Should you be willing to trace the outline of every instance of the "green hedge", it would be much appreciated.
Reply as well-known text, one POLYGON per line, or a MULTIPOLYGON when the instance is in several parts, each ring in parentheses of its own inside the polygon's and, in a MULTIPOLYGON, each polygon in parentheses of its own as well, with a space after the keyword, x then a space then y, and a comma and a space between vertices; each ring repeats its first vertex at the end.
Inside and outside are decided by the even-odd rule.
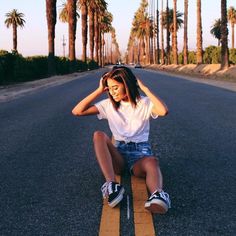
POLYGON ((210 47, 205 48, 205 51, 203 55, 203 63, 206 64, 216 64, 221 63, 221 47, 212 46, 208 46, 210 47))
POLYGON ((235 66, 236 64, 236 49, 234 48, 235 49, 230 49, 229 52, 229 57, 230 63, 234 64, 235 66))
MULTIPOLYGON (((206 64, 220 64, 221 62, 221 47, 212 46, 208 46, 210 47, 205 48, 205 51, 203 51, 203 63, 206 64)), ((236 49, 230 49, 229 52, 229 58, 230 64, 236 64, 236 49)), ((191 64, 196 64, 196 52, 194 51, 189 51, 188 54, 188 63, 191 64)), ((178 62, 179 64, 183 64, 183 54, 182 52, 178 54, 178 62)), ((171 63, 173 63, 173 58, 172 53, 170 59, 171 59, 171 63)))
MULTIPOLYGON (((40 56, 24 57, 20 54, 10 53, 8 51, 0 50, 0 84, 8 84, 18 82, 29 81, 44 78, 48 76, 48 56, 40 56)), ((56 70, 56 74, 61 75, 70 73, 71 63, 67 58, 61 57, 55 57, 56 70)), ((83 71, 90 70, 98 68, 98 64, 94 61, 90 61, 86 63, 80 60, 75 60, 75 71, 83 71)))

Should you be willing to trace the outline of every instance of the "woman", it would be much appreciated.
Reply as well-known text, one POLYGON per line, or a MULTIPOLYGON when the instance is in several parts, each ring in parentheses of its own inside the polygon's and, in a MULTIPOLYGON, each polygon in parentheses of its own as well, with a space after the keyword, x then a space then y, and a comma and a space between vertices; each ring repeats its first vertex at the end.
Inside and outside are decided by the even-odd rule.
POLYGON ((147 187, 151 195, 145 204, 145 208, 153 213, 158 213, 162 214, 167 212, 170 207, 170 202, 169 195, 163 191, 162 175, 160 169, 158 159, 154 157, 148 142, 149 132, 149 117, 155 118, 167 115, 168 109, 164 102, 159 98, 139 79, 137 79, 129 68, 122 66, 113 69, 101 78, 98 88, 86 97, 75 106, 72 113, 77 116, 97 115, 99 119, 107 119, 115 142, 113 144, 110 138, 102 131, 95 131, 93 140, 97 159, 102 172, 106 180, 101 189, 104 197, 108 197, 108 202, 109 206, 114 207, 122 200, 124 192, 124 187, 115 181, 115 174, 120 174, 127 166, 131 174, 138 177, 145 178, 147 187), (94 104, 92 103, 106 91, 110 97, 94 104), (143 92, 146 96, 140 96, 139 89, 143 92))

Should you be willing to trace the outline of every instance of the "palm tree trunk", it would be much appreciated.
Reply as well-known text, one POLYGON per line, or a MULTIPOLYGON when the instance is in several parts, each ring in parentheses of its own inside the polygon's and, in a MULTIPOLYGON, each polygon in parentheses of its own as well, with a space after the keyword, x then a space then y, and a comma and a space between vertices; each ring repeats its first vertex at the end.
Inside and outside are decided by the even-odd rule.
POLYGON ((164 32, 163 21, 163 0, 162 1, 161 9, 162 7, 161 13, 162 11, 161 16, 161 64, 162 64, 166 63, 164 61, 165 56, 164 53, 164 34, 163 30, 164 32))
POLYGON ((113 64, 113 60, 112 51, 113 41, 112 37, 112 33, 111 32, 111 37, 110 38, 111 42, 110 49, 110 58, 111 64, 113 64))
POLYGON ((105 43, 104 34, 103 32, 101 35, 101 64, 103 68, 104 66, 104 59, 105 49, 104 51, 105 47, 105 43))
POLYGON ((183 55, 184 59, 183 57, 183 63, 184 65, 188 64, 188 0, 185 0, 184 3, 184 40, 183 55))
POLYGON ((145 48, 147 49, 143 49, 146 51, 145 57, 146 61, 146 64, 150 64, 151 60, 151 57, 150 50, 151 52, 150 48, 151 44, 150 43, 150 36, 148 33, 146 36, 146 41, 145 48))
POLYGON ((85 0, 81 1, 81 13, 82 17, 81 15, 82 21, 82 43, 83 47, 82 52, 82 59, 85 63, 87 60, 87 30, 88 26, 87 23, 88 11, 87 2, 88 1, 85 0))
MULTIPOLYGON (((102 34, 100 25, 99 23, 99 28, 98 41, 99 55, 99 65, 102 66, 103 66, 102 63, 102 34)), ((100 23, 100 20, 99 21, 100 23)))
POLYGON ((98 37, 99 33, 99 29, 98 16, 98 12, 99 11, 95 10, 94 21, 94 29, 95 33, 94 37, 95 45, 95 60, 98 64, 99 60, 98 52, 99 48, 98 42, 99 43, 98 37))
POLYGON ((17 26, 14 22, 13 24, 13 51, 16 52, 17 52, 17 26))
POLYGON ((222 43, 221 54, 221 69, 227 69, 229 66, 229 59, 228 42, 228 37, 227 20, 227 0, 221 0, 221 23, 222 21, 221 28, 221 39, 222 43))
POLYGON ((202 28, 201 11, 201 0, 197 0, 197 64, 202 64, 203 60, 202 51, 202 28))
MULTIPOLYGON (((235 24, 233 23, 231 24, 232 34, 232 49, 234 49, 234 28, 235 24)), ((235 18, 235 20, 236 20, 236 19, 235 18)))
POLYGON ((158 0, 157 0, 157 4, 156 9, 157 7, 156 12, 156 23, 157 27, 156 40, 156 51, 157 49, 156 58, 156 64, 160 64, 160 60, 159 45, 159 7, 158 0))
POLYGON ((166 54, 167 58, 166 63, 168 66, 170 63, 170 31, 169 27, 170 29, 169 18, 169 11, 168 0, 167 0, 166 11, 167 23, 166 38, 167 47, 166 48, 166 54))
POLYGON ((68 15, 69 33, 69 52, 70 68, 70 72, 74 72, 75 70, 75 63, 76 59, 75 52, 75 48, 76 30, 76 22, 77 24, 76 15, 76 0, 68 0, 68 15))
POLYGON ((56 0, 46 0, 46 12, 48 31, 48 75, 52 75, 56 74, 55 57, 54 41, 55 37, 55 28, 57 16, 56 9, 56 0))
POLYGON ((91 7, 89 9, 89 33, 90 49, 90 59, 93 60, 94 60, 94 9, 95 8, 91 7))
POLYGON ((176 7, 177 3, 177 0, 174 0, 173 3, 174 3, 173 16, 173 23, 174 27, 173 36, 173 63, 177 65, 178 63, 178 57, 177 42, 177 15, 176 17, 177 5, 176 7))

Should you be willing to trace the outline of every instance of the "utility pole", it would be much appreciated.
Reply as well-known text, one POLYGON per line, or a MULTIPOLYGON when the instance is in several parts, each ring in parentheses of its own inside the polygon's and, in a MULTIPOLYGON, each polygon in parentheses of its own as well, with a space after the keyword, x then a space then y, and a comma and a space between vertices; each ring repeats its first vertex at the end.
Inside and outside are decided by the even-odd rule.
POLYGON ((160 60, 159 47, 159 7, 158 0, 157 0, 156 13, 156 26, 157 24, 156 32, 157 30, 156 35, 156 41, 157 45, 156 43, 157 47, 155 48, 157 48, 156 59, 156 64, 160 64, 160 60))
POLYGON ((66 45, 65 41, 66 41, 64 37, 64 34, 63 37, 62 41, 63 51, 63 57, 65 57, 65 49, 66 45))

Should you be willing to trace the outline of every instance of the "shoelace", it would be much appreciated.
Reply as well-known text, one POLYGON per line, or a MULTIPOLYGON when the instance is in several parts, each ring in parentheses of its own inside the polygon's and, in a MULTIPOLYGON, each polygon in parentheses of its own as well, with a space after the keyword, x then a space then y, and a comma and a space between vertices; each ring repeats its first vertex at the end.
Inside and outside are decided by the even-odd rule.
MULTIPOLYGON (((169 194, 163 191, 162 191, 160 192, 159 193, 160 197, 164 199, 166 202, 169 208, 171 208, 171 202, 169 196, 169 194)), ((151 196, 150 198, 154 196, 156 196, 157 198, 157 193, 156 195, 157 192, 154 192, 151 196)))
POLYGON ((112 182, 106 182, 102 185, 101 189, 104 200, 109 194, 113 193, 112 186, 112 182))

